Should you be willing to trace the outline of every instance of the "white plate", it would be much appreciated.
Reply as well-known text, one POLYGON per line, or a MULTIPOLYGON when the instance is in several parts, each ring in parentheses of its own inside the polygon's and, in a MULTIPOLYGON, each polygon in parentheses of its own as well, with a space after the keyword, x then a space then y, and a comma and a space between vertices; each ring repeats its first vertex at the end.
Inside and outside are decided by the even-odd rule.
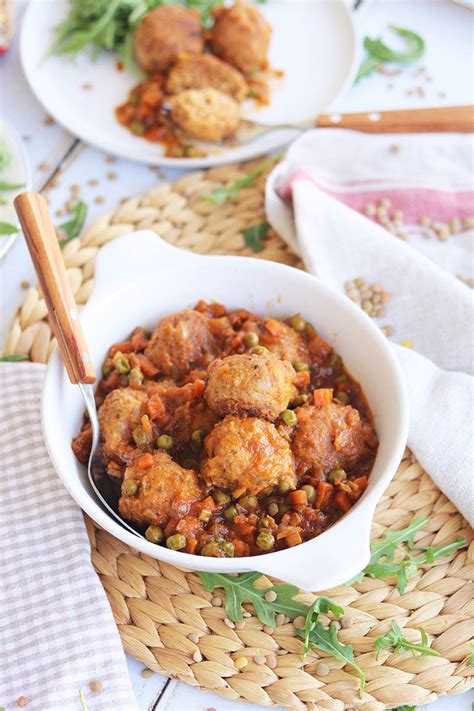
MULTIPOLYGON (((0 171, 0 182, 22 185, 19 189, 6 191, 0 190, 0 197, 5 200, 5 204, 0 204, 0 221, 15 225, 19 225, 13 202, 16 196, 21 192, 31 189, 31 171, 24 145, 15 129, 3 117, 0 121, 0 140, 4 145, 9 157, 8 163, 0 171)), ((8 235, 0 235, 0 259, 2 259, 13 244, 19 232, 8 235)))
MULTIPOLYGON (((139 81, 132 71, 116 71, 116 55, 102 53, 94 63, 86 52, 75 59, 62 56, 45 57, 54 35, 53 29, 65 16, 68 6, 66 0, 49 1, 31 0, 23 22, 21 37, 21 58, 24 71, 31 88, 47 111, 68 130, 83 140, 107 152, 150 164, 186 167, 215 165, 250 158, 280 147, 296 136, 293 130, 279 130, 241 147, 221 149, 219 153, 202 158, 164 158, 162 147, 134 136, 115 120, 114 107, 124 102, 129 90, 139 81), (94 87, 88 91, 82 88, 83 83, 91 83, 94 87)), ((270 107, 249 113, 247 117, 270 124, 304 121, 316 116, 330 106, 352 82, 357 65, 357 40, 351 14, 342 0, 271 0, 259 7, 274 28, 269 58, 272 66, 285 71, 285 77, 273 94, 270 107)))

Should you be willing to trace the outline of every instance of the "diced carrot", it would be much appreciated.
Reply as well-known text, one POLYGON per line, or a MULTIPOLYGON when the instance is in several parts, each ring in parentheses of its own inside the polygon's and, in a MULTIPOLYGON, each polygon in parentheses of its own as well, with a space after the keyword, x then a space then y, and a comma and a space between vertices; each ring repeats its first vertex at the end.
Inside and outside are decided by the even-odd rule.
POLYGON ((302 543, 302 539, 300 533, 297 531, 292 531, 286 538, 286 542, 289 548, 298 545, 302 543))
POLYGON ((137 461, 137 464, 140 469, 149 469, 153 464, 153 458, 152 454, 148 453, 144 453, 137 461))
POLYGON ((150 398, 147 404, 147 408, 149 416, 153 420, 158 420, 163 419, 166 413, 166 409, 163 401, 159 394, 155 393, 150 398))
POLYGON ((334 488, 332 484, 324 481, 320 480, 317 486, 317 492, 315 502, 315 508, 319 509, 323 509, 327 505, 332 494, 334 488))
POLYGON ((117 370, 113 370, 107 377, 102 380, 100 387, 101 391, 107 393, 111 391, 117 387, 119 383, 120 378, 120 374, 117 370))
POLYGON ((146 377, 153 377, 158 374, 158 370, 153 364, 146 356, 142 354, 138 354, 138 358, 142 372, 146 377))
POLYGON ((236 349, 241 345, 243 338, 243 337, 242 333, 238 333, 230 339, 229 345, 231 349, 236 349))
POLYGON ((200 397, 203 393, 205 389, 205 384, 204 380, 195 380, 193 384, 193 395, 196 399, 200 397))
POLYGON ((285 329, 284 325, 280 322, 272 319, 265 320, 265 325, 266 329, 270 334, 276 338, 282 338, 285 334, 285 329))
POLYGON ((326 405, 331 403, 333 398, 333 388, 321 388, 314 390, 313 395, 313 404, 317 407, 322 407, 326 405))
POLYGON ((141 417, 141 424, 144 431, 147 435, 151 438, 153 434, 152 427, 149 417, 146 414, 141 417))
POLYGON ((136 351, 144 350, 148 344, 148 340, 143 330, 144 329, 139 329, 132 335, 131 340, 133 346, 136 351))
POLYGON ((198 542, 195 538, 189 537, 187 539, 187 544, 185 550, 185 552, 192 554, 194 554, 196 550, 198 543, 198 542))
MULTIPOLYGON (((252 537, 256 530, 256 527, 248 524, 245 522, 235 524, 239 533, 243 538, 247 538, 252 537)), ((234 521, 235 523, 235 518, 234 521)))
POLYGON ((123 342, 117 343, 111 346, 109 350, 109 356, 112 357, 118 352, 125 353, 130 353, 134 351, 134 347, 132 341, 123 342))
POLYGON ((290 503, 294 506, 307 505, 308 502, 306 492, 302 490, 297 490, 290 493, 289 496, 290 503))
POLYGON ((276 535, 277 540, 286 539, 287 537, 292 535, 297 530, 293 527, 288 527, 288 528, 278 531, 277 536, 276 535))
POLYGON ((297 372, 294 379, 294 383, 296 387, 300 389, 310 384, 311 376, 309 370, 297 372))
POLYGON ((351 509, 351 503, 347 495, 343 491, 339 491, 335 497, 335 502, 339 509, 345 513, 351 509))
POLYGON ((239 539, 236 539, 233 541, 234 545, 234 557, 243 557, 248 555, 249 553, 249 548, 248 544, 243 541, 239 539))
POLYGON ((354 484, 358 487, 361 492, 365 491, 368 485, 368 480, 367 476, 361 476, 351 482, 354 484))

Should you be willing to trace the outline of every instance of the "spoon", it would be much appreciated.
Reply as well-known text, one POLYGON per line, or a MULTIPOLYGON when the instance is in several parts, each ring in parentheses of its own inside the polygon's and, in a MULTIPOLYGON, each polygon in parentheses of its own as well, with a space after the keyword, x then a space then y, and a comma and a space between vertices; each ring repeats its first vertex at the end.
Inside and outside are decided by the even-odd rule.
POLYGON ((50 217, 46 200, 40 194, 33 192, 24 192, 17 196, 14 202, 15 207, 37 275, 48 311, 51 327, 57 339, 60 353, 70 381, 79 387, 90 420, 92 431, 92 445, 87 468, 88 479, 97 497, 110 514, 125 528, 138 537, 145 539, 113 509, 102 495, 95 482, 92 472, 92 465, 98 451, 100 440, 100 429, 92 384, 96 381, 95 371, 80 321, 78 311, 70 285, 59 246, 56 232, 50 217))
POLYGON ((287 123, 275 125, 270 125, 250 120, 242 119, 235 135, 235 139, 238 145, 248 143, 260 136, 276 130, 291 129, 301 132, 314 128, 343 128, 374 133, 398 133, 453 132, 472 133, 474 129, 474 113, 472 104, 465 106, 453 106, 417 109, 411 109, 380 111, 370 111, 342 114, 335 113, 329 114, 321 114, 318 118, 298 123, 287 123))

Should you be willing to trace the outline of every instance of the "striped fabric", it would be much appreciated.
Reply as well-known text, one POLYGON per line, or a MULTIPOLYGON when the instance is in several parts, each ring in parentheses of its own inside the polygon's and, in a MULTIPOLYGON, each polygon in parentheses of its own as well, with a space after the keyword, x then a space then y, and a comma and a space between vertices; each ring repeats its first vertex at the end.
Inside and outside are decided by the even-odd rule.
POLYGON ((18 364, 0 363, 0 449, 1 455, 0 518, 0 705, 7 711, 18 708, 17 701, 22 696, 28 700, 27 711, 73 711, 81 708, 80 693, 81 688, 89 711, 134 711, 137 707, 130 684, 120 639, 104 592, 90 562, 90 549, 81 511, 69 496, 52 468, 43 440, 40 421, 40 399, 45 370, 44 365, 25 363, 18 364), (93 693, 88 686, 93 680, 101 680, 102 691, 93 693))

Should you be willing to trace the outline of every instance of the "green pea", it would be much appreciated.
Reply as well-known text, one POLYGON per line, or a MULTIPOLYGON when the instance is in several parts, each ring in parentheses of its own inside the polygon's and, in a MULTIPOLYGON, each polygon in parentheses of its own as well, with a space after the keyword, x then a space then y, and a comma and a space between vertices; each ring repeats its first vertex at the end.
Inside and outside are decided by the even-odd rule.
POLYGON ((302 361, 296 361, 293 365, 294 368, 296 372, 301 372, 309 370, 309 368, 308 364, 302 361))
POLYGON ((271 518, 269 516, 265 516, 260 520, 259 525, 260 527, 265 529, 270 528, 273 522, 271 518))
POLYGON ((246 495, 248 496, 244 496, 239 499, 239 504, 244 508, 247 510, 257 509, 258 505, 258 500, 255 496, 251 495, 246 495))
POLYGON ((244 344, 247 348, 251 348, 259 345, 259 337, 256 332, 250 331, 245 334, 243 338, 243 342, 244 344))
POLYGON ((267 530, 262 530, 258 535, 256 540, 256 544, 259 549, 264 551, 268 551, 272 549, 275 543, 275 538, 271 532, 267 530))
POLYGON ((200 552, 200 554, 204 556, 215 557, 219 557, 220 547, 217 541, 213 540, 214 541, 210 541, 203 546, 200 552))
POLYGON ((149 435, 145 432, 143 428, 138 425, 132 432, 132 436, 135 443, 138 447, 145 446, 150 443, 150 439, 149 435))
POLYGON ((300 333, 301 333, 305 330, 306 326, 306 322, 299 313, 291 318, 290 323, 291 327, 296 331, 300 333))
POLYGON ((174 444, 174 440, 172 436, 164 434, 165 435, 160 435, 157 439, 157 444, 158 448, 166 450, 169 450, 173 448, 174 444))
POLYGON ((203 443, 204 434, 203 430, 199 429, 194 431, 193 431, 191 435, 191 441, 193 446, 197 448, 201 448, 203 443))
POLYGON ((231 497, 223 491, 219 489, 216 489, 212 494, 212 496, 215 502, 220 506, 225 506, 230 503, 231 499, 231 497))
POLYGON ((302 394, 298 396, 291 402, 291 406, 294 408, 298 407, 305 404, 306 403, 310 400, 310 395, 308 394, 302 394))
POLYGON ((341 481, 347 479, 347 473, 342 469, 334 469, 329 473, 328 478, 328 482, 329 480, 332 484, 333 483, 337 480, 341 481))
POLYGON ((339 354, 333 352, 330 357, 328 363, 329 366, 331 367, 333 371, 339 371, 342 366, 342 360, 339 354))
POLYGON ((235 548, 233 543, 229 541, 227 541, 222 545, 222 549, 226 557, 233 557, 234 555, 235 548))
POLYGON ((145 127, 143 123, 139 121, 133 121, 129 124, 129 128, 131 132, 135 135, 143 135, 145 131, 145 127))
POLYGON ((261 345, 257 345, 257 346, 252 347, 249 352, 252 354, 261 355, 268 352, 267 348, 261 345))
POLYGON ((143 382, 144 378, 143 374, 140 368, 136 367, 131 369, 129 376, 129 382, 135 381, 134 382, 138 384, 139 384, 143 382))
POLYGON ((175 534, 167 538, 166 546, 172 550, 180 550, 184 548, 187 544, 186 537, 182 534, 175 534))
POLYGON ((133 479, 125 479, 122 483, 121 487, 121 491, 122 495, 127 496, 136 496, 139 487, 137 482, 133 479))
POLYGON ((297 423, 297 417, 293 410, 287 409, 281 414, 282 421, 289 426, 295 426, 297 423))
POLYGON ((279 483, 278 489, 281 494, 285 494, 292 490, 294 488, 286 479, 282 479, 279 483))
POLYGON ((157 526, 149 526, 145 532, 145 536, 148 541, 152 543, 158 544, 162 542, 163 538, 163 532, 161 528, 157 526))
POLYGON ((314 486, 307 484, 301 487, 302 491, 306 492, 307 499, 310 504, 314 502, 316 498, 316 490, 314 486))
POLYGON ((226 509, 225 509, 223 514, 225 519, 229 521, 233 520, 234 518, 237 514, 237 510, 236 506, 233 504, 226 509))
POLYGON ((124 374, 128 374, 131 369, 130 363, 127 357, 118 350, 113 357, 113 362, 114 366, 119 373, 124 374))
POLYGON ((342 391, 338 391, 335 395, 335 398, 345 405, 349 402, 349 397, 346 392, 342 391))

